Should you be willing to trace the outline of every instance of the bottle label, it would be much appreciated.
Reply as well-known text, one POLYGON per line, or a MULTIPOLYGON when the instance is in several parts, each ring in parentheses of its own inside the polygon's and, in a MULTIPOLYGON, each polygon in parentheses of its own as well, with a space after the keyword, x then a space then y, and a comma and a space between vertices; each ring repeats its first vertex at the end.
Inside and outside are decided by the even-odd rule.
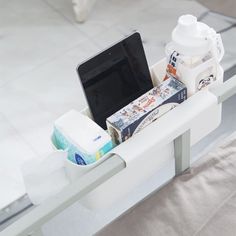
POLYGON ((178 59, 180 54, 177 52, 175 51, 174 50, 170 56, 168 64, 166 70, 166 75, 164 79, 165 80, 166 80, 171 77, 173 77, 177 79, 178 79, 177 73, 177 69, 178 59))
POLYGON ((205 88, 209 85, 216 81, 216 68, 215 63, 212 58, 212 55, 209 51, 203 58, 194 57, 194 58, 182 55, 176 51, 173 50, 169 57, 168 63, 166 69, 166 74, 164 78, 164 81, 171 77, 173 77, 183 82, 187 87, 189 91, 189 95, 201 90, 205 88), (190 74, 189 72, 190 67, 193 70, 190 74))

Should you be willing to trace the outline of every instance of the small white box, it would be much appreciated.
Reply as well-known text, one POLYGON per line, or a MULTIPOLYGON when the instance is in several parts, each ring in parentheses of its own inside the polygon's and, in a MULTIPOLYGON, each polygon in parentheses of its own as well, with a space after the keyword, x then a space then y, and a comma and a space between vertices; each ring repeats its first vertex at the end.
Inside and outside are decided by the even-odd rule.
POLYGON ((68 150, 68 159, 76 163, 81 165, 85 165, 90 164, 96 161, 113 147, 112 143, 111 138, 108 133, 104 130, 88 117, 75 110, 71 110, 56 120, 54 126, 53 138, 56 146, 59 149, 68 150))

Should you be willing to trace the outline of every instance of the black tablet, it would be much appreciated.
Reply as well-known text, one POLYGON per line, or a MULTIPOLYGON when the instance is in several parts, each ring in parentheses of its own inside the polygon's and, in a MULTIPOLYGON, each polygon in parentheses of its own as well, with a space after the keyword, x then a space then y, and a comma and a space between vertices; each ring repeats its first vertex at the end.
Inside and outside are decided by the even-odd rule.
POLYGON ((120 109, 152 88, 153 86, 143 47, 140 35, 137 32, 128 37, 102 52, 94 57, 79 65, 77 69, 87 100, 92 115, 95 122, 105 129, 106 129, 106 118, 107 118, 120 109))

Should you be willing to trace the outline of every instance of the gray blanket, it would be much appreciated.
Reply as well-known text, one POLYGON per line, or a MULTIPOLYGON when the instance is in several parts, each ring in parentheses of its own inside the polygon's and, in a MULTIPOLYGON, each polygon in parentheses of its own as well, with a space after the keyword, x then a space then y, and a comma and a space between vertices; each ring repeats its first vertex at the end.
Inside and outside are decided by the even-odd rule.
POLYGON ((139 204, 124 215, 109 225, 96 235, 103 236, 144 236, 156 236, 160 235, 175 236, 177 235, 184 236, 198 235, 231 236, 236 236, 236 135, 232 135, 228 140, 224 142, 221 146, 195 163, 189 171, 176 178, 167 185, 139 204))

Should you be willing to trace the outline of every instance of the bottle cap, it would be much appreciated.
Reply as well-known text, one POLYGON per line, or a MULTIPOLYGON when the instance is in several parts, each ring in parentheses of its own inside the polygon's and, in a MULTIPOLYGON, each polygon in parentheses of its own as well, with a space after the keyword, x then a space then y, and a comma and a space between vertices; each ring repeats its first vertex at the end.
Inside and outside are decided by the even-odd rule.
POLYGON ((177 26, 175 28, 172 33, 172 39, 174 46, 178 52, 184 55, 189 56, 205 55, 211 48, 212 41, 210 39, 209 41, 210 33, 211 31, 212 33, 212 29, 204 23, 198 22, 196 17, 192 15, 184 15, 180 17, 179 17, 177 26))

